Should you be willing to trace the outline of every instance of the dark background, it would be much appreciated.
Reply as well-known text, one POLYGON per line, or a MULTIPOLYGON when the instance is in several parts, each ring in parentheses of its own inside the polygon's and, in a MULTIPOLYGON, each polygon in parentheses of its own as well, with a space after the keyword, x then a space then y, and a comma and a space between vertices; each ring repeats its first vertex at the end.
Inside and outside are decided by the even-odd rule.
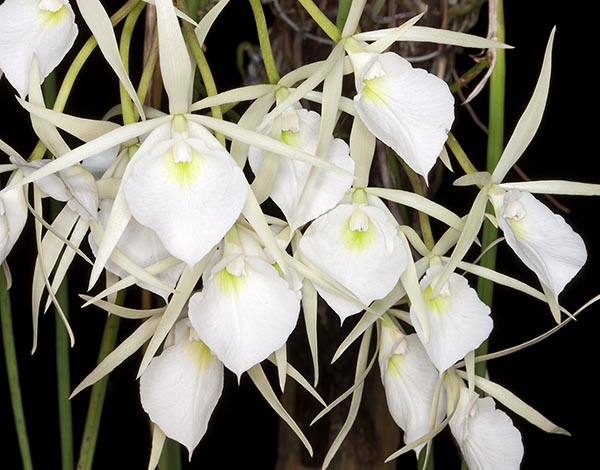
MULTIPOLYGON (((506 0, 507 42, 516 48, 507 52, 507 136, 527 103, 537 79, 547 39, 553 25, 557 25, 549 102, 540 130, 519 165, 533 179, 558 178, 600 183, 597 171, 597 79, 592 70, 595 58, 592 36, 594 16, 578 5, 577 12, 557 2, 506 0)), ((598 316, 600 307, 593 306, 557 334, 532 348, 490 363, 490 377, 506 387, 560 426, 570 431, 573 437, 549 435, 509 412, 523 436, 525 446, 524 469, 594 468, 598 459, 592 430, 600 417, 595 406, 598 316)), ((35 468, 58 469, 60 460, 53 354, 54 316, 50 313, 40 319, 40 341, 36 355, 30 356, 31 337, 30 302, 27 291, 33 268, 31 229, 19 242, 8 261, 14 275, 13 312, 24 403, 35 468)), ((239 388, 231 374, 227 374, 224 394, 211 421, 210 430, 196 450, 191 468, 217 469, 242 465, 267 470, 274 467, 278 418, 255 392, 246 377, 239 388)), ((149 427, 141 409, 135 375, 140 357, 134 356, 110 376, 94 469, 145 469, 150 443, 149 427)), ((583 270, 561 295, 561 303, 572 311, 599 292, 598 242, 600 230, 597 220, 600 201, 595 198, 559 197, 572 212, 564 217, 587 243, 589 259, 583 270)), ((544 305, 499 287, 495 294, 494 313, 495 327, 491 340, 492 351, 526 341, 555 325, 544 305)), ((77 311, 79 300, 72 300, 72 324, 77 339, 71 355, 73 387, 94 367, 105 316, 97 310, 77 311)), ((26 126, 26 117, 16 104, 6 80, 0 80, 0 137, 25 154, 31 149, 34 141, 26 126)), ((71 112, 99 118, 107 104, 117 102, 117 96, 107 96, 99 109, 87 107, 104 87, 114 87, 115 81, 95 53, 90 70, 81 78, 91 85, 77 88, 73 96, 71 112)), ((20 469, 18 448, 12 429, 12 418, 3 361, 0 366, 0 428, 2 432, 0 469, 20 469)), ((455 133, 480 168, 485 154, 485 135, 469 122, 464 110, 458 110, 455 133)), ((247 4, 240 0, 228 7, 230 18, 237 26, 223 33, 231 45, 246 40, 255 41, 247 4)), ((210 36, 207 56, 216 69, 234 58, 234 51, 225 47, 224 36, 210 36)), ((499 269, 535 283, 533 277, 508 249, 499 250, 499 269)), ((73 399, 76 452, 85 417, 89 394, 86 390, 73 399)), ((473 197, 471 190, 443 188, 441 195, 456 208, 473 197)), ((485 121, 486 96, 482 95, 472 104, 485 121)), ((85 275, 70 280, 74 292, 85 292, 85 275)), ((444 464, 438 455, 438 469, 458 468, 454 460, 444 464)), ((222 68, 223 80, 230 80, 236 70, 222 68)), ((134 326, 122 322, 121 340, 134 326)), ((478 33, 485 34, 485 10, 478 33)), ((80 38, 87 37, 80 20, 80 38)), ((512 172, 506 180, 518 180, 512 172)))

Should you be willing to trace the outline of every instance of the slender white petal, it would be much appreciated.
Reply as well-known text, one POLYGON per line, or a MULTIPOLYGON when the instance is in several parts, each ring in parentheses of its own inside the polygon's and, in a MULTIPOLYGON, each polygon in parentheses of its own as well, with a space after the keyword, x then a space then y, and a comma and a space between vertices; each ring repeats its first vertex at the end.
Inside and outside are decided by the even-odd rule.
POLYGON ((426 178, 428 173, 435 163, 440 153, 454 119, 454 100, 447 85, 444 81, 422 69, 414 69, 408 61, 396 54, 391 52, 380 54, 359 52, 349 54, 354 69, 357 94, 354 99, 356 110, 368 129, 378 138, 396 151, 413 170, 426 178))
MULTIPOLYGON (((16 188, 0 195, 0 264, 2 264, 10 252, 17 241, 26 223, 28 210, 23 188, 16 188)), ((22 176, 21 172, 15 172, 9 183, 18 181, 22 176)))
MULTIPOLYGON (((98 211, 98 197, 95 179, 92 174, 79 164, 75 164, 61 170, 56 173, 37 180, 35 184, 47 195, 59 201, 67 202, 70 208, 76 212, 87 221, 91 218, 95 219, 98 211)), ((28 162, 19 156, 12 156, 10 161, 21 169, 25 176, 28 176, 38 169, 48 164, 51 160, 39 160, 28 162)))
MULTIPOLYGON (((150 266, 170 256, 162 243, 154 231, 140 224, 133 217, 127 225, 117 244, 117 248, 134 263, 143 268, 150 266)), ((184 268, 184 263, 180 263, 155 275, 157 279, 169 287, 174 288, 184 268)), ((101 201, 98 219, 104 227, 107 223, 113 201, 107 199, 101 201)), ((139 286, 163 297, 166 301, 170 292, 154 286, 143 281, 137 281, 139 286)), ((130 275, 113 262, 107 261, 105 268, 122 279, 130 275)), ((91 233, 89 237, 89 244, 95 256, 98 244, 91 233)))
MULTIPOLYGON (((342 204, 312 222, 300 241, 299 247, 304 256, 316 266, 354 293, 364 305, 368 305, 374 300, 384 298, 397 283, 407 263, 407 257, 390 214, 380 207, 369 205, 342 204)), ((361 310, 361 306, 344 299, 332 292, 317 285, 318 292, 343 320, 361 310)))
POLYGON ((204 288, 202 292, 193 295, 189 303, 189 317, 199 338, 210 347, 227 368, 240 377, 243 372, 265 359, 284 344, 295 326, 299 315, 300 299, 299 286, 292 288, 288 282, 280 276, 277 270, 262 258, 238 256, 228 256, 214 266, 210 274, 204 277, 204 288))
POLYGON ((449 423, 451 431, 459 446, 465 460, 470 470, 515 470, 519 468, 524 452, 520 433, 514 426, 510 418, 502 411, 496 409, 494 400, 490 397, 481 398, 475 393, 464 387, 461 391, 456 410, 449 423))
POLYGON ((42 81, 62 60, 74 43, 78 30, 74 21, 75 17, 72 9, 67 0, 6 0, 0 7, 0 68, 22 98, 26 97, 29 86, 30 69, 33 55, 37 56, 42 81))
POLYGON ((429 268, 420 283, 425 300, 426 312, 429 324, 429 341, 424 341, 424 333, 415 309, 411 307, 410 316, 417 333, 422 340, 427 353, 441 374, 459 360, 463 359, 467 353, 477 348, 489 335, 493 327, 493 322, 490 316, 490 308, 479 299, 475 290, 470 288, 465 278, 455 273, 450 274, 448 280, 438 296, 432 298, 432 287, 439 275, 443 270, 442 266, 437 265, 429 268))
POLYGON ((200 125, 187 121, 185 132, 169 131, 170 123, 155 129, 148 138, 157 133, 165 136, 164 140, 160 139, 151 147, 140 148, 130 163, 129 176, 123 184, 129 210, 139 223, 153 229, 171 254, 192 266, 203 258, 222 238, 239 216, 247 197, 247 183, 242 172, 216 138, 200 125))
MULTIPOLYGON (((434 397, 439 377, 438 372, 426 352, 416 334, 404 335, 396 328, 392 326, 388 326, 384 323, 381 335, 381 346, 379 356, 379 363, 389 411, 397 425, 404 431, 404 442, 407 444, 425 435, 430 429, 430 420, 434 403, 434 397)), ((445 413, 445 399, 442 395, 437 411, 436 424, 441 422, 445 413)), ((418 455, 424 444, 413 449, 418 455)))
MULTIPOLYGON (((279 206, 293 230, 301 226, 332 208, 339 202, 353 182, 354 161, 350 158, 348 145, 340 139, 331 139, 325 157, 326 161, 349 172, 343 174, 334 172, 321 168, 314 168, 306 163, 278 156, 273 163, 277 166, 270 195, 273 201, 279 206)), ((270 133, 275 128, 280 132, 271 136, 286 144, 314 155, 317 149, 321 117, 316 112, 303 109, 288 108, 277 120, 277 126, 272 126, 267 129, 270 133)), ((249 147, 249 161, 254 173, 258 175, 263 165, 266 151, 255 147, 249 147)))
POLYGON ((165 349, 162 354, 152 359, 140 379, 140 392, 142 405, 152 421, 169 437, 186 446, 191 457, 192 452, 202 438, 206 431, 210 417, 221 395, 223 387, 223 365, 202 342, 198 340, 193 331, 184 320, 176 325, 175 344, 165 349))
POLYGON ((545 205, 528 192, 515 190, 508 190, 502 199, 495 200, 496 214, 499 225, 503 231, 507 243, 528 268, 535 272, 541 282, 549 288, 556 297, 570 280, 576 275, 585 263, 587 258, 587 252, 582 238, 576 233, 571 228, 560 215, 555 214, 545 205))

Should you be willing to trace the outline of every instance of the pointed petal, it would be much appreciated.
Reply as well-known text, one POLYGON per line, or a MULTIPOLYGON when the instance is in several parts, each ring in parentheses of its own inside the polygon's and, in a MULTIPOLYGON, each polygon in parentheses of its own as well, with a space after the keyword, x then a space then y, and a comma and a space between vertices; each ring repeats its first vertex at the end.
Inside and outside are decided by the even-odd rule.
POLYGON ((154 230, 171 254, 192 266, 203 258, 222 238, 239 216, 247 196, 247 183, 241 169, 237 167, 228 153, 212 135, 198 124, 188 122, 189 138, 160 140, 153 147, 140 148, 130 163, 129 177, 124 182, 125 195, 129 209, 138 222, 154 230), (177 161, 177 152, 182 145, 188 153, 190 161, 177 161))
MULTIPOLYGON (((391 216, 378 207, 342 204, 314 221, 300 240, 299 247, 304 256, 321 270, 331 276, 356 295, 363 304, 368 305, 374 300, 385 297, 396 284, 406 265, 407 258, 396 228, 390 220, 391 216), (358 219, 366 222, 366 226, 352 230, 352 221, 358 219)), ((347 317, 361 310, 361 306, 350 302, 317 285, 318 292, 343 320, 347 317)))
MULTIPOLYGON (((429 432, 435 393, 439 377, 438 372, 426 352, 416 334, 404 336, 394 327, 390 328, 384 325, 382 331, 382 350, 380 350, 380 367, 389 411, 397 425, 404 431, 404 442, 409 444, 429 432)), ((445 398, 441 398, 437 413, 435 425, 441 422, 445 413, 445 398)), ((415 447, 417 455, 425 444, 415 447)))
POLYGON ((204 290, 191 297, 189 305, 189 317, 198 335, 227 367, 239 376, 251 367, 265 359, 284 344, 295 326, 299 315, 300 295, 298 290, 293 290, 288 283, 279 274, 275 268, 262 259, 250 257, 242 258, 244 265, 243 271, 240 275, 231 274, 226 267, 232 258, 227 257, 215 266, 205 283, 204 290))
POLYGON ((176 337, 175 344, 165 349, 162 354, 153 359, 140 378, 140 393, 142 406, 152 420, 169 437, 186 446, 191 457, 192 452, 206 432, 210 417, 220 397, 223 387, 223 365, 202 342, 194 338, 193 331, 184 323, 184 329, 177 325, 176 337))
POLYGON ((585 263, 587 258, 587 252, 582 238, 576 233, 571 228, 560 215, 555 214, 545 205, 529 193, 524 191, 510 190, 504 195, 503 204, 496 211, 498 222, 503 231, 507 243, 528 268, 534 271, 540 280, 557 296, 565 286, 579 271, 585 263))
POLYGON ((378 138, 393 149, 416 172, 426 178, 429 171, 437 160, 454 119, 454 100, 446 83, 437 77, 421 69, 414 69, 408 61, 394 53, 377 54, 361 52, 349 54, 354 68, 357 93, 354 99, 356 110, 368 129, 378 138))
POLYGON ((553 28, 550 34, 546 48, 543 63, 537 83, 531 98, 525 110, 521 116, 492 174, 492 181, 499 183, 502 181, 509 171, 517 162, 523 154, 534 137, 541 122, 545 108, 548 95, 551 75, 552 51, 555 32, 557 28, 553 28))
POLYGON ((470 470, 486 470, 490 469, 505 470, 511 470, 519 468, 524 452, 520 433, 514 426, 510 418, 502 411, 496 409, 494 401, 491 397, 479 398, 477 394, 462 387, 457 408, 449 423, 451 431, 459 446, 466 462, 470 470))
POLYGON ((465 278, 455 273, 451 274, 438 296, 432 298, 432 285, 443 270, 442 266, 432 266, 427 271, 420 283, 424 293, 427 317, 429 322, 429 340, 425 341, 421 325, 415 310, 411 308, 411 320, 419 337, 423 340, 424 346, 429 356, 441 374, 459 360, 463 359, 467 353, 477 348, 489 335, 493 326, 489 307, 480 300, 475 290, 470 288, 465 278))
POLYGON ((6 0, 0 7, 0 68, 23 99, 28 92, 31 61, 34 54, 38 57, 41 79, 45 78, 62 60, 73 44, 77 35, 78 30, 74 20, 75 16, 67 0, 57 0, 46 3, 43 7, 37 0, 6 0))

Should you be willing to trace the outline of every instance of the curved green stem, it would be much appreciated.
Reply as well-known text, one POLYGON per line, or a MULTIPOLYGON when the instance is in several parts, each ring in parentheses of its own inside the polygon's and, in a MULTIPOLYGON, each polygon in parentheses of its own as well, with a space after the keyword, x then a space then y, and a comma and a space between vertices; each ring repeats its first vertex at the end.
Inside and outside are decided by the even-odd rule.
POLYGON ((262 4, 260 0, 249 0, 253 11, 260 46, 263 60, 269 83, 274 84, 278 83, 280 78, 274 58, 263 8, 262 4))
POLYGON ((448 133, 448 135, 446 143, 454 155, 458 162, 461 167, 466 174, 477 172, 476 167, 472 163, 452 133, 448 133))
POLYGON ((312 0, 298 0, 301 5, 327 36, 331 38, 336 43, 340 41, 341 37, 341 31, 336 26, 321 10, 312 0))
POLYGON ((0 316, 7 374, 15 425, 20 452, 24 470, 32 470, 33 467, 27 432, 19 380, 19 375, 12 320, 11 304, 10 297, 7 286, 7 281, 3 265, 0 265, 0 316))
MULTIPOLYGON (((65 75, 57 95, 55 103, 52 109, 59 112, 63 111, 76 79, 87 60, 97 45, 96 39, 93 36, 88 39, 74 59, 65 75)), ((120 9, 111 16, 111 23, 114 26, 122 21, 141 0, 128 0, 120 9)), ((47 147, 39 140, 29 158, 30 161, 41 159, 44 155, 47 147)))
MULTIPOLYGON (((97 441, 103 407, 109 376, 106 376, 94 384, 92 388, 80 451, 79 460, 77 466, 77 470, 91 470, 97 441)), ((114 349, 116 343, 120 318, 115 315, 109 315, 106 320, 105 326, 98 357, 98 364, 114 349)), ((117 303, 122 304, 118 298, 117 303)))
MULTIPOLYGON (((126 72, 129 73, 129 57, 131 41, 134 28, 140 15, 145 7, 145 3, 143 2, 138 3, 127 17, 124 24, 120 40, 119 47, 120 56, 125 68, 126 72)), ((137 114, 133 102, 122 83, 119 83, 119 89, 123 121, 124 125, 133 123, 137 121, 137 114)))

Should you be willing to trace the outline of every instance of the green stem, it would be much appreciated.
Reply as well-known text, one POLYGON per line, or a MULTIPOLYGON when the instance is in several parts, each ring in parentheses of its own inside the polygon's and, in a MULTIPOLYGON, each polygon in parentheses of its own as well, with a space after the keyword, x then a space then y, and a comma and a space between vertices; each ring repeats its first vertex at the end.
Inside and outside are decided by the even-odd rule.
POLYGON ((336 26, 340 32, 342 31, 346 22, 350 8, 353 0, 340 0, 339 2, 336 20, 336 26))
MULTIPOLYGON (((69 397, 71 392, 70 369, 70 360, 69 356, 70 348, 70 340, 66 328, 57 315, 55 321, 56 358, 59 424, 61 448, 62 470, 74 470, 74 451, 71 403, 69 397)), ((64 314, 68 319, 68 299, 69 299, 67 278, 65 278, 57 292, 56 297, 63 310, 64 314)))
MULTIPOLYGON (((139 17, 145 7, 145 3, 143 2, 138 3, 127 17, 124 24, 120 40, 119 49, 120 55, 126 71, 129 74, 129 57, 132 35, 133 37, 133 31, 139 17)), ((133 102, 122 83, 120 83, 119 88, 123 122, 125 125, 133 123, 137 121, 137 114, 135 110, 133 102)))
POLYGON ((298 0, 301 5, 318 25, 326 35, 332 39, 336 44, 341 38, 341 31, 336 26, 321 10, 312 0, 298 0))
MULTIPOLYGON (((418 216, 421 232, 425 246, 431 251, 435 245, 435 242, 432 231, 429 217, 426 213, 419 211, 418 216)), ((415 193, 421 196, 425 196, 424 186, 425 186, 421 176, 416 173, 398 156, 397 157, 409 179, 409 181, 415 193)))
MULTIPOLYGON (((77 470, 91 470, 97 441, 105 395, 109 376, 106 376, 93 385, 91 392, 90 401, 84 429, 77 470)), ((120 318, 115 315, 109 315, 106 320, 105 326, 98 357, 98 364, 114 349, 116 343, 120 318)), ((117 303, 122 303, 117 298, 117 303)))
MULTIPOLYGON (((490 79, 489 104, 489 128, 487 152, 487 170, 491 173, 494 169, 502 153, 504 145, 504 111, 505 89, 505 54, 503 49, 497 49, 495 67, 490 79)), ((478 295, 485 304, 491 305, 493 298, 493 282, 479 277, 477 287, 478 295)), ((484 249, 498 237, 498 229, 487 220, 484 224, 482 238, 482 249, 484 249)), ((505 27, 503 5, 503 0, 497 0, 497 41, 505 42, 505 27)), ((491 269, 495 269, 496 261, 496 248, 494 247, 485 253, 480 262, 481 266, 491 269)), ((486 370, 486 363, 483 361, 476 364, 476 374, 484 377, 486 370)), ((486 354, 489 346, 486 340, 476 351, 476 355, 486 354)), ((492 208, 488 206, 488 211, 492 208)))
POLYGON ((19 374, 13 328, 10 296, 8 290, 4 266, 0 265, 0 312, 2 333, 7 374, 15 425, 22 462, 24 470, 33 470, 31 454, 28 439, 19 380, 19 374))
POLYGON ((258 37, 262 55, 266 73, 269 80, 269 83, 274 84, 278 83, 280 78, 274 58, 263 8, 261 0, 249 0, 252 8, 257 29, 258 37))
POLYGON ((476 167, 472 163, 452 133, 448 133, 448 137, 446 143, 454 155, 458 162, 461 167, 466 174, 477 172, 476 167))
POLYGON ((455 82, 450 86, 450 90, 453 94, 457 92, 477 77, 484 70, 489 67, 490 63, 489 58, 485 58, 480 60, 472 67, 466 72, 455 82))
POLYGON ((140 102, 145 102, 147 94, 152 84, 157 61, 158 61, 158 35, 155 33, 151 48, 148 54, 147 60, 142 73, 138 87, 137 92, 140 102))

